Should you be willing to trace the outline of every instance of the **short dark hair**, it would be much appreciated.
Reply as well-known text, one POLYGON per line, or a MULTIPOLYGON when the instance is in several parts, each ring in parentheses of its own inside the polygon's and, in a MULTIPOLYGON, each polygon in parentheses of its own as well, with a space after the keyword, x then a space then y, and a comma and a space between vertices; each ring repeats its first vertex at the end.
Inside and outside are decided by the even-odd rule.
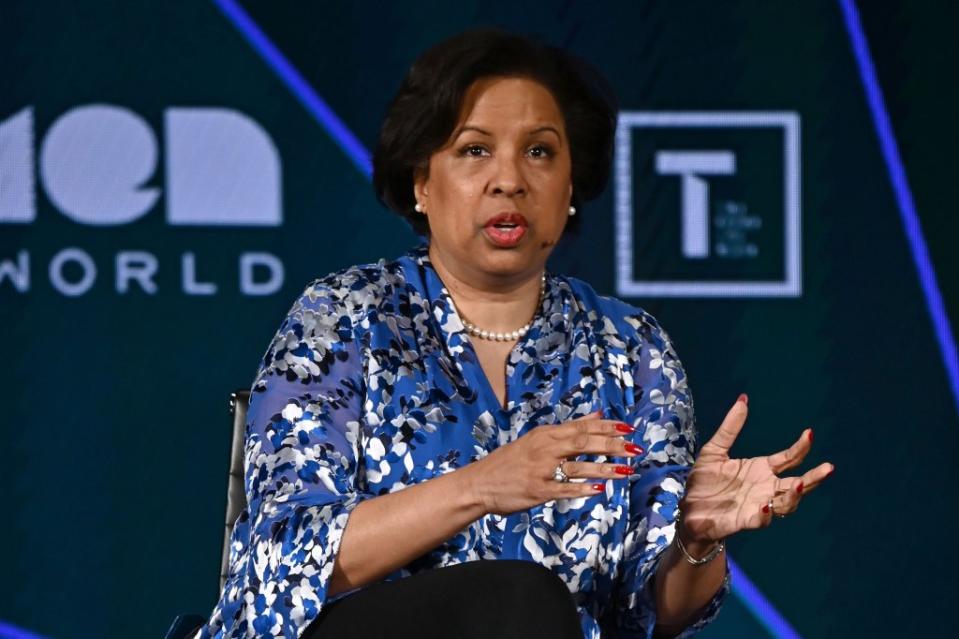
MULTIPOLYGON (((527 37, 492 28, 476 28, 435 44, 414 62, 387 110, 373 157, 373 184, 378 200, 408 221, 417 233, 427 236, 429 228, 425 216, 414 211, 415 200, 413 185, 416 168, 426 170, 431 155, 446 144, 455 127, 466 92, 476 80, 487 77, 527 77, 542 84, 551 92, 563 116, 571 152, 572 203, 580 210, 583 202, 599 196, 605 187, 609 176, 618 108, 614 93, 608 82, 593 66, 562 49, 546 45, 527 37)), ((574 228, 582 217, 577 215, 568 220, 567 229, 574 228)))

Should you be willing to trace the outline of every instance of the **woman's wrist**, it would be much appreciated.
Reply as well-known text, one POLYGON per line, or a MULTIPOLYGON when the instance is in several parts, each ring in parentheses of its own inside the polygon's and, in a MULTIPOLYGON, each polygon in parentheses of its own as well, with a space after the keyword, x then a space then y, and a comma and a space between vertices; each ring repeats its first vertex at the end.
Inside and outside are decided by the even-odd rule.
POLYGON ((452 479, 458 482, 457 491, 469 509, 477 514, 476 519, 486 516, 490 511, 483 493, 481 480, 482 476, 479 465, 482 460, 477 460, 458 469, 448 475, 452 479))
POLYGON ((727 548, 722 540, 718 541, 706 541, 685 543, 678 530, 676 533, 676 543, 679 547, 679 551, 685 556, 688 562, 697 566, 708 563, 714 559, 727 548))
POLYGON ((724 549, 724 539, 717 540, 697 538, 690 534, 686 527, 685 517, 682 508, 677 510, 675 534, 677 543, 681 552, 689 559, 700 559, 712 556, 721 553, 724 549))

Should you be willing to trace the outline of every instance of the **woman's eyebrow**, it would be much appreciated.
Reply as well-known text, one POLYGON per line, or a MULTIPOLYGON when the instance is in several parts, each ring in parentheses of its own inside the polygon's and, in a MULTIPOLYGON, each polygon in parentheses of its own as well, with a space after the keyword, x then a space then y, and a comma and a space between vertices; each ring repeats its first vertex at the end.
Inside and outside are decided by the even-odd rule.
MULTIPOLYGON (((468 131, 475 131, 481 135, 484 135, 488 137, 493 137, 493 134, 486 130, 471 124, 465 124, 453 132, 453 138, 454 140, 468 131)), ((546 125, 537 127, 529 132, 529 135, 535 135, 538 133, 548 132, 552 133, 561 140, 564 138, 560 134, 558 129, 552 125, 546 124, 546 125)))
POLYGON ((550 131, 554 133, 558 138, 562 139, 562 137, 557 129, 552 126, 546 125, 537 128, 530 131, 530 135, 545 131, 550 131))
POLYGON ((476 126, 470 125, 464 125, 458 129, 454 132, 453 139, 457 138, 466 131, 471 130, 475 131, 483 135, 492 136, 492 134, 476 126))

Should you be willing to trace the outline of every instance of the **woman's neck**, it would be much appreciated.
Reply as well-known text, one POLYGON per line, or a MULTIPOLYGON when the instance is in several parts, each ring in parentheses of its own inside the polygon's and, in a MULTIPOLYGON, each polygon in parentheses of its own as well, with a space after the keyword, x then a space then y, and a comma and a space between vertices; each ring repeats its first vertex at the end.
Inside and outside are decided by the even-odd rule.
POLYGON ((509 332, 527 324, 536 312, 540 299, 542 269, 515 275, 500 276, 472 271, 467 265, 448 264, 443 255, 431 245, 429 251, 430 261, 452 298, 460 315, 481 329, 497 332, 509 332))

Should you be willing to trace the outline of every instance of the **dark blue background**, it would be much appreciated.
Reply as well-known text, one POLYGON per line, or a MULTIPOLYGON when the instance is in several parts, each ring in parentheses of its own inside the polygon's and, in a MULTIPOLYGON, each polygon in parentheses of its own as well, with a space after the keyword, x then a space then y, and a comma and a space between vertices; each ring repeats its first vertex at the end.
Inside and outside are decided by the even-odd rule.
MULTIPOLYGON (((123 106, 143 117, 160 137, 166 107, 223 106, 253 117, 275 141, 283 166, 283 226, 270 228, 168 226, 163 195, 149 214, 131 225, 83 227, 60 214, 38 186, 36 222, 0 225, 0 261, 29 249, 33 284, 26 294, 0 281, 0 409, 3 578, 0 582, 0 618, 48 637, 159 637, 177 612, 208 612, 216 599, 229 439, 228 392, 250 384, 260 356, 289 305, 308 280, 344 266, 398 255, 416 240, 401 222, 376 203, 368 181, 213 2, 6 2, 0 12, 0 122, 32 106, 38 145, 53 122, 69 109, 96 102, 123 106), (70 245, 86 250, 98 264, 99 280, 83 297, 66 298, 51 287, 45 271, 52 255, 70 245), (235 284, 237 255, 247 250, 274 252, 287 266, 283 290, 266 297, 241 297, 235 284), (148 250, 159 258, 158 295, 116 294, 111 280, 113 255, 120 250, 148 250), (203 277, 221 284, 215 297, 191 297, 179 290, 179 255, 194 251, 203 277)), ((784 448, 807 426, 815 427, 815 447, 804 469, 828 459, 838 470, 789 520, 729 540, 730 554, 771 605, 804 637, 942 636, 949 633, 959 565, 950 542, 956 524, 958 423, 956 407, 838 2, 542 2, 374 3, 243 2, 246 11, 368 149, 373 147, 384 110, 410 63, 429 45, 475 24, 500 25, 569 48, 597 65, 614 84, 624 110, 795 111, 802 120, 803 293, 796 299, 637 299, 668 329, 688 370, 703 442, 739 392, 749 392, 751 417, 733 452, 746 457, 784 448)), ((953 3, 862 3, 862 19, 948 317, 959 318, 955 152, 959 148, 956 7, 953 3)), ((584 209, 582 233, 557 251, 551 266, 614 294, 612 188, 584 209)), ((731 599, 707 637, 765 636, 771 632, 740 596, 731 599)), ((651 235, 637 240, 646 270, 668 277, 674 246, 651 235)), ((164 187, 162 158, 150 186, 164 187)), ((743 180, 761 181, 761 170, 746 168, 743 180)))

